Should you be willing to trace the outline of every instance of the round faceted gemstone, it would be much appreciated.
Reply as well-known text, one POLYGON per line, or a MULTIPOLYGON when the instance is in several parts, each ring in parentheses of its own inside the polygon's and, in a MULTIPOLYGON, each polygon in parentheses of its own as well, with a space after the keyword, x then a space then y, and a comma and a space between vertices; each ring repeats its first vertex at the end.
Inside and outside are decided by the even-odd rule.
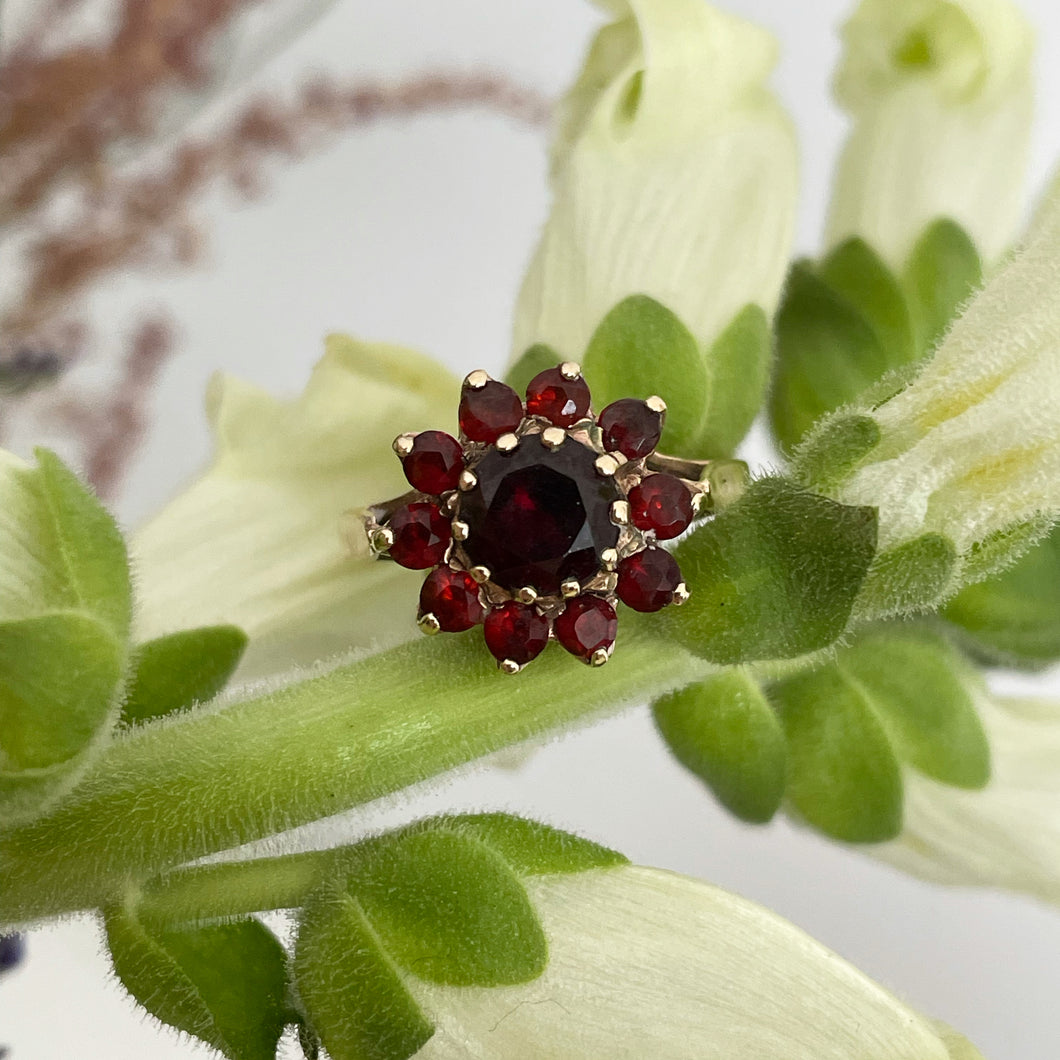
POLYGON ((617 617, 614 609, 608 601, 599 596, 585 595, 569 600, 565 609, 554 621, 554 629, 558 640, 567 651, 588 661, 598 649, 610 650, 614 644, 617 633, 617 617))
POLYGON ((511 660, 521 666, 536 658, 546 647, 549 636, 549 622, 533 607, 513 600, 500 605, 489 612, 485 619, 484 635, 488 650, 500 661, 511 660))
POLYGON ((598 424, 601 430, 604 447, 609 452, 619 452, 631 460, 645 457, 654 451, 660 440, 663 422, 662 414, 649 407, 646 402, 630 398, 619 400, 607 406, 598 416, 598 424))
POLYGON ((679 478, 658 472, 645 478, 629 492, 630 517, 632 524, 643 531, 654 530, 658 539, 663 540, 676 537, 687 529, 693 519, 693 511, 690 490, 679 478))
POLYGON ((420 595, 420 614, 434 614, 438 621, 440 629, 447 632, 460 632, 482 622, 485 616, 485 609, 479 597, 479 587, 469 573, 442 566, 432 571, 424 581, 420 595))
POLYGON ((590 406, 591 398, 588 386, 580 375, 572 380, 567 380, 558 367, 543 371, 533 378, 527 388, 526 410, 528 414, 543 417, 558 427, 568 427, 585 418, 590 406))
POLYGON ((459 423, 464 435, 471 441, 494 443, 501 435, 517 430, 523 418, 523 405, 517 393, 506 385, 494 380, 490 380, 478 389, 466 385, 463 389, 459 408, 459 423))
POLYGON ((649 548, 624 559, 618 566, 617 594, 620 600, 632 609, 642 612, 658 611, 673 601, 675 591, 682 580, 681 573, 677 563, 669 552, 658 548, 649 548))
POLYGON ((464 548, 472 563, 489 569, 492 581, 512 591, 527 586, 544 595, 557 594, 564 580, 590 578, 601 569, 601 552, 617 545, 619 530, 610 520, 610 505, 622 495, 613 478, 602 476, 595 469, 596 452, 570 438, 553 451, 543 444, 540 435, 527 435, 513 452, 490 451, 473 469, 479 483, 475 489, 461 495, 458 517, 470 530, 464 548))
POLYGON ((406 478, 415 489, 427 494, 438 495, 458 488, 460 474, 464 468, 462 447, 457 440, 445 432, 431 430, 418 433, 413 441, 411 452, 403 460, 403 467, 406 478))
POLYGON ((394 539, 387 553, 400 565, 412 569, 425 569, 436 565, 443 560, 451 538, 451 524, 436 504, 425 502, 414 502, 397 509, 392 515, 388 524, 394 539))

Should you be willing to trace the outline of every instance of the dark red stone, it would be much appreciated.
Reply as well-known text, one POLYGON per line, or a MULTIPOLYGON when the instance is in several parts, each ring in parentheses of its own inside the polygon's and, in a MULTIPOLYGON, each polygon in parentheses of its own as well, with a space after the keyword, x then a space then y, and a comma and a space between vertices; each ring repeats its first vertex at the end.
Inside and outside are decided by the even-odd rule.
POLYGON ((566 379, 558 367, 543 371, 533 378, 527 388, 526 410, 528 414, 543 417, 558 427, 568 427, 585 418, 590 406, 591 398, 589 388, 581 376, 573 380, 566 379))
POLYGON ((607 406, 600 414, 597 421, 602 433, 605 451, 621 453, 631 460, 642 458, 653 452, 660 441, 663 423, 663 415, 650 408, 646 402, 631 398, 619 400, 607 406))
POLYGON ((488 649, 499 661, 510 659, 521 666, 536 658, 546 647, 549 636, 549 622, 533 607, 513 600, 495 607, 485 618, 484 635, 488 649))
POLYGON ((654 530, 658 539, 664 540, 676 537, 690 525, 693 517, 691 494, 688 488, 679 478, 665 474, 657 473, 646 477, 628 493, 632 524, 643 531, 654 530))
POLYGON ((462 392, 459 410, 460 429, 470 441, 493 443, 503 434, 515 431, 523 419, 523 405, 517 393, 507 385, 491 379, 483 387, 476 389, 465 385, 462 392))
POLYGON ((443 632, 460 632, 482 622, 485 616, 485 609, 479 597, 479 588, 471 575, 464 571, 455 571, 443 565, 431 572, 424 581, 420 595, 420 614, 434 614, 443 632))
POLYGON ((524 586, 534 587, 540 595, 558 594, 563 580, 591 578, 601 567, 601 551, 617 545, 619 530, 610 520, 610 506, 621 494, 613 478, 599 475, 595 468, 596 452, 569 437, 557 450, 549 450, 537 435, 528 435, 512 453, 490 452, 473 468, 479 483, 475 489, 460 495, 459 519, 467 524, 470 533, 464 547, 472 564, 487 567, 494 582, 512 591, 524 586))
POLYGON ((624 559, 618 566, 617 594, 620 600, 632 609, 642 612, 658 611, 672 602, 675 590, 682 580, 679 566, 670 553, 660 548, 649 548, 624 559))
POLYGON ((414 437, 412 450, 403 460, 403 467, 406 478, 415 489, 427 494, 438 495, 458 488, 460 474, 464 467, 462 446, 455 438, 444 432, 431 430, 421 432, 414 437))
POLYGON ((391 558, 404 567, 417 570, 435 566, 443 560, 451 538, 451 527, 449 519, 444 516, 437 505, 427 502, 415 502, 397 509, 390 518, 388 525, 395 537, 388 551, 391 558))
POLYGON ((554 630, 559 641, 566 650, 586 661, 590 661, 594 652, 601 648, 609 649, 613 646, 617 633, 617 617, 614 609, 608 601, 599 596, 585 595, 569 600, 563 612, 554 620, 554 630))

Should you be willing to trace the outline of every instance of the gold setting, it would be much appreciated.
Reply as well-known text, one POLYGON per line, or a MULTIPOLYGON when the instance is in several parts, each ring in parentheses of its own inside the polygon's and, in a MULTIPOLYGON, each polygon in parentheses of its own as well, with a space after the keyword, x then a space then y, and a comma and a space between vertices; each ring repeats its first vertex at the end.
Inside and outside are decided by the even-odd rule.
POLYGON ((491 379, 490 375, 483 370, 475 370, 468 374, 463 381, 463 386, 470 389, 479 390, 483 388, 491 379))
POLYGON ((478 479, 472 470, 465 469, 459 476, 459 487, 461 491, 466 492, 474 490, 478 485, 478 479))
POLYGON ((417 621, 417 625, 422 632, 427 635, 436 635, 440 630, 440 625, 439 621, 435 615, 431 613, 427 613, 420 616, 417 621))
POLYGON ((506 453, 512 452, 518 447, 520 440, 518 435, 514 433, 507 433, 500 436, 495 443, 496 448, 500 451, 506 453))
POLYGON ((563 445, 567 438, 567 432, 561 428, 555 427, 548 427, 541 431, 541 441, 543 445, 551 451, 555 451, 563 445))
POLYGON ((574 381, 580 378, 582 374, 581 366, 575 362, 563 362, 559 367, 560 374, 566 381, 574 381))
POLYGON ((403 459, 409 455, 413 451, 415 435, 411 433, 403 433, 393 440, 392 446, 397 455, 403 459))

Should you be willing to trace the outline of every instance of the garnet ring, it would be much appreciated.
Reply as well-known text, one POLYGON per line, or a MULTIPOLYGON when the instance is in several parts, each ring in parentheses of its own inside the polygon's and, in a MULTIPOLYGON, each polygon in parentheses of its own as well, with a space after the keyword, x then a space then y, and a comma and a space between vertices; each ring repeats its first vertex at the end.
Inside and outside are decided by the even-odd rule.
POLYGON ((589 389, 578 365, 569 362, 540 373, 528 385, 525 403, 513 389, 478 370, 466 376, 459 406, 459 438, 436 430, 400 435, 393 443, 412 491, 366 510, 364 521, 371 552, 413 570, 430 570, 420 592, 418 625, 425 633, 460 632, 482 623, 486 645, 504 672, 515 673, 542 652, 551 638, 589 665, 600 666, 609 660, 617 638, 617 602, 645 613, 684 603, 689 594, 673 555, 659 544, 682 534, 697 516, 712 513, 719 482, 737 490, 746 480, 746 465, 738 461, 693 461, 656 453, 667 409, 660 397, 618 399, 594 417, 589 389))

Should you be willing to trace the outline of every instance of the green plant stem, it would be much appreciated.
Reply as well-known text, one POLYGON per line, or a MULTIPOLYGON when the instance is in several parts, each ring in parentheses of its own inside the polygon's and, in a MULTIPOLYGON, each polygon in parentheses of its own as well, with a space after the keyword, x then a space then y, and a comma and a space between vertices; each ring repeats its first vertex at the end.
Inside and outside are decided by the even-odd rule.
POLYGON ((125 886, 199 857, 224 850, 350 809, 541 733, 681 687, 702 677, 713 668, 626 614, 615 658, 601 671, 581 666, 555 647, 515 679, 498 675, 477 636, 425 638, 334 669, 325 674, 212 711, 193 712, 177 720, 146 725, 105 751, 78 789, 51 816, 0 837, 0 925, 99 906, 118 895, 125 886))

